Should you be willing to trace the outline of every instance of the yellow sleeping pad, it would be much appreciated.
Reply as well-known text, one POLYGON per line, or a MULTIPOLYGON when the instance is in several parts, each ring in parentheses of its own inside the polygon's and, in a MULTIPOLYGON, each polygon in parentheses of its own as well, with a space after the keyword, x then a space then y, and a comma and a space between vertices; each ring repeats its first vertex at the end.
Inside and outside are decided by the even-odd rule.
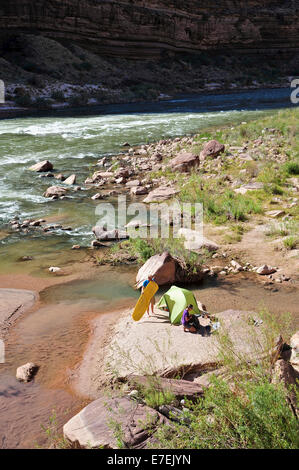
POLYGON ((144 290, 139 299, 136 305, 132 314, 132 317, 134 321, 139 321, 142 317, 148 308, 150 304, 151 299, 155 294, 159 288, 158 284, 154 281, 150 281, 144 290))

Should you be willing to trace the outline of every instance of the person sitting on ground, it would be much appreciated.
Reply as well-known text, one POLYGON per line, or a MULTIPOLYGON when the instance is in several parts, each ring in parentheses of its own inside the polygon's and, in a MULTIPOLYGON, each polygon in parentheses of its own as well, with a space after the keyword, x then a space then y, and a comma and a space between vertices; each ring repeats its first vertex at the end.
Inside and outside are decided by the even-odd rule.
POLYGON ((195 333, 198 331, 197 330, 194 324, 193 314, 190 314, 190 313, 193 309, 193 305, 191 304, 187 306, 187 307, 184 311, 182 317, 182 324, 184 328, 184 331, 187 332, 195 333))
MULTIPOLYGON (((149 283, 151 281, 152 281, 156 282, 153 276, 149 274, 148 279, 147 279, 143 282, 141 290, 141 292, 142 294, 149 283)), ((148 316, 150 316, 150 308, 151 306, 152 314, 154 314, 155 296, 153 296, 150 301, 150 304, 147 310, 148 316)))

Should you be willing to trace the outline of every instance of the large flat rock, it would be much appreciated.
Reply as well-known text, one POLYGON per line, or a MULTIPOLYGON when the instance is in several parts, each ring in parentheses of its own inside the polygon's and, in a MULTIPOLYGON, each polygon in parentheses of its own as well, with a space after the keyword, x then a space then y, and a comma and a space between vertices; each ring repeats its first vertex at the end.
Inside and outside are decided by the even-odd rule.
POLYGON ((151 437, 153 431, 162 424, 167 422, 166 418, 158 412, 144 405, 135 402, 126 397, 101 397, 88 405, 66 423, 63 428, 64 437, 71 442, 73 447, 80 448, 106 448, 113 449, 119 446, 118 438, 121 439, 123 446, 129 448, 143 448, 151 437))
MULTIPOLYGON (((113 374, 117 374, 119 378, 128 378, 131 374, 146 375, 158 374, 165 377, 175 377, 179 371, 182 375, 203 371, 209 371, 222 365, 219 356, 219 342, 216 334, 206 337, 199 335, 184 332, 182 326, 170 325, 167 314, 155 308, 156 316, 150 318, 146 315, 138 322, 134 322, 130 316, 123 317, 116 326, 113 340, 107 348, 105 355, 105 367, 113 374)), ((227 310, 216 315, 221 325, 219 332, 226 331, 238 353, 249 359, 262 355, 266 349, 265 337, 263 332, 264 326, 254 327, 249 325, 248 320, 250 316, 259 317, 252 312, 245 312, 233 310, 227 310)), ((208 321, 200 319, 202 324, 208 321)))

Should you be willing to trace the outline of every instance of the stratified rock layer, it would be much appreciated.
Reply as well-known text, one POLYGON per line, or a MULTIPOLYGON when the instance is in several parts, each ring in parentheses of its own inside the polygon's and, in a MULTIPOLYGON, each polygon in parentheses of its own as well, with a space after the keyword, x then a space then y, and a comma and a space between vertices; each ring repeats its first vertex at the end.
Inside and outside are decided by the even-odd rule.
POLYGON ((135 0, 119 2, 106 0, 83 0, 79 2, 74 0, 11 0, 1 4, 0 31, 5 32, 9 31, 36 32, 55 39, 73 41, 98 53, 103 54, 143 59, 160 56, 162 51, 177 52, 194 52, 211 49, 216 50, 269 54, 275 51, 278 55, 295 50, 299 43, 298 20, 298 11, 294 7, 294 2, 290 0, 283 1, 271 0, 258 1, 254 0, 234 2, 223 0, 219 1, 213 0, 208 2, 191 0, 184 1, 152 0, 143 1, 135 0))

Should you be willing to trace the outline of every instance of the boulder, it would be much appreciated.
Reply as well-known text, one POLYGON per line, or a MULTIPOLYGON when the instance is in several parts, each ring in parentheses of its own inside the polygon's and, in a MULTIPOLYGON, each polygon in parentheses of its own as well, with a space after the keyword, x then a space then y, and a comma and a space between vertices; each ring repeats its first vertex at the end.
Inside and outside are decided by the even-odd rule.
POLYGON ((47 160, 44 160, 44 161, 37 163, 30 167, 29 170, 37 172, 46 172, 52 170, 53 170, 53 166, 51 162, 47 160))
POLYGON ((298 392, 299 384, 299 369, 295 367, 289 362, 282 359, 279 359, 275 364, 272 377, 272 383, 283 383, 286 388, 288 399, 292 409, 298 419, 299 413, 296 391, 298 392))
POLYGON ((147 197, 143 200, 143 202, 147 203, 164 201, 170 199, 176 195, 179 191, 175 190, 174 188, 168 187, 159 187, 150 192, 147 197))
POLYGON ((131 187, 129 188, 133 187, 140 186, 141 182, 140 184, 140 180, 131 180, 126 183, 126 187, 131 187))
POLYGON ((67 191, 66 189, 60 186, 50 186, 43 195, 43 196, 47 198, 54 197, 52 198, 57 198, 61 197, 65 195, 67 191))
POLYGON ((199 156, 191 153, 184 152, 180 152, 177 156, 170 161, 169 166, 171 168, 174 170, 181 171, 189 171, 193 168, 199 165, 199 156))
POLYGON ((215 243, 202 236, 202 234, 191 229, 184 228, 180 228, 178 231, 178 235, 183 238, 184 238, 184 245, 186 249, 195 251, 199 250, 203 248, 207 249, 209 251, 215 251, 219 249, 219 246, 215 243))
POLYGON ((104 179, 106 179, 114 176, 114 174, 113 172, 105 171, 96 171, 98 172, 94 172, 91 178, 86 178, 88 179, 84 182, 87 184, 94 183, 96 183, 104 179))
POLYGON ((149 275, 153 275, 155 278, 159 286, 164 285, 171 284, 176 281, 176 274, 177 262, 168 252, 164 252, 161 254, 157 254, 148 259, 146 262, 139 270, 136 277, 136 283, 138 288, 142 286, 143 281, 147 279, 149 275))
POLYGON ((285 211, 281 210, 271 210, 273 211, 268 211, 267 210, 266 215, 272 218, 278 218, 284 215, 285 215, 285 211))
POLYGON ((290 344, 290 345, 292 349, 290 360, 291 363, 295 369, 299 372, 299 331, 298 331, 291 337, 290 344))
POLYGON ((28 382, 31 381, 34 375, 37 371, 38 370, 38 366, 36 364, 29 362, 17 368, 16 375, 17 380, 24 382, 28 382))
POLYGON ((66 423, 63 428, 64 437, 76 448, 90 448, 94 449, 99 448, 114 449, 118 448, 118 433, 125 448, 143 448, 152 438, 153 433, 162 425, 168 423, 167 419, 157 411, 133 400, 127 397, 103 397, 94 401, 88 405, 66 423), (146 427, 150 420, 151 425, 146 427))
POLYGON ((216 158, 219 154, 223 153, 225 149, 225 146, 217 141, 218 140, 211 140, 204 145, 203 149, 200 154, 200 160, 204 160, 208 157, 216 158))
POLYGON ((70 185, 74 185, 76 182, 76 176, 77 175, 73 174, 71 175, 67 178, 64 180, 64 184, 70 185))
POLYGON ((283 359, 279 359, 275 364, 273 374, 273 382, 282 382, 286 385, 296 385, 296 382, 299 378, 298 370, 297 372, 291 363, 283 359))
POLYGON ((101 241, 108 240, 117 240, 124 239, 128 238, 126 231, 116 229, 110 230, 108 231, 99 226, 93 226, 92 230, 97 239, 97 240, 101 241))
POLYGON ((133 186, 135 187, 131 187, 130 192, 133 195, 143 195, 148 194, 148 189, 143 186, 133 186))
POLYGON ((263 189, 264 185, 264 183, 258 182, 253 182, 242 186, 242 187, 235 189, 234 191, 239 194, 245 194, 249 191, 258 190, 263 189))
MULTIPOLYGON (((276 356, 282 348, 282 340, 279 336, 270 350, 267 338, 267 325, 261 324, 257 327, 250 323, 251 317, 258 318, 257 313, 235 310, 229 310, 216 314, 220 325, 217 336, 213 333, 208 336, 186 333, 181 325, 175 326, 170 324, 167 312, 160 311, 155 307, 155 316, 152 321, 147 316, 142 318, 139 322, 132 322, 131 311, 117 323, 114 329, 114 335, 112 340, 105 350, 105 358, 103 366, 113 374, 117 374, 120 379, 126 379, 133 375, 158 375, 168 378, 173 378, 179 375, 182 379, 191 374, 201 375, 206 372, 220 368, 223 364, 219 351, 219 343, 218 334, 224 333, 228 335, 233 348, 237 356, 247 361, 257 360, 268 355, 276 356), (120 352, 122 360, 118 361, 120 352)), ((209 319, 199 318, 201 325, 205 327, 209 319)))
POLYGON ((129 177, 130 175, 130 173, 128 169, 126 168, 121 168, 114 174, 115 178, 123 178, 125 179, 129 177))

